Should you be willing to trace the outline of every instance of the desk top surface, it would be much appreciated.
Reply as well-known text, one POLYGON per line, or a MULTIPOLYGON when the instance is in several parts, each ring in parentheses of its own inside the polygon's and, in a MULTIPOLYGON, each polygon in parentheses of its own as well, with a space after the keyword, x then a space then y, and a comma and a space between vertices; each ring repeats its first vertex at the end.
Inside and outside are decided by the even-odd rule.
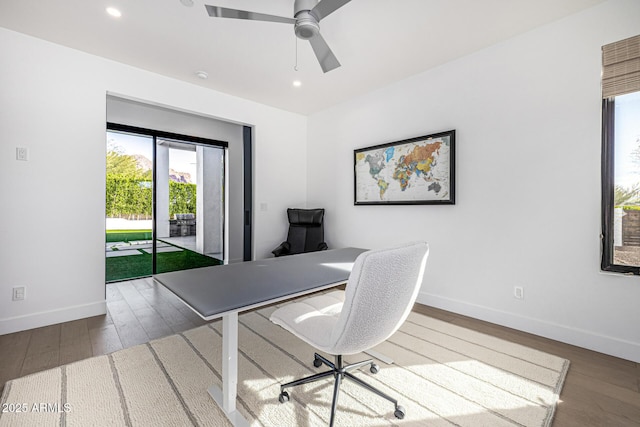
POLYGON ((347 281, 356 257, 367 250, 358 248, 343 248, 240 263, 186 270, 155 275, 154 278, 175 294, 201 316, 206 319, 211 319, 232 311, 239 311, 274 301, 347 281))

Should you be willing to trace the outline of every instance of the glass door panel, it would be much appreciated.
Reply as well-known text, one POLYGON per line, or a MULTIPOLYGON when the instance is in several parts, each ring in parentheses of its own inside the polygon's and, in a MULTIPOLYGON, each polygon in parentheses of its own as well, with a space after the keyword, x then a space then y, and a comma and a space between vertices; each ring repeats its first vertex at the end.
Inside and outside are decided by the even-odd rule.
POLYGON ((152 177, 153 137, 111 131, 107 131, 106 179, 106 231, 105 246, 106 268, 106 282, 119 281, 152 274, 152 177))
POLYGON ((224 198, 224 149, 177 140, 156 138, 156 187, 155 191, 156 209, 156 233, 154 241, 156 273, 175 271, 221 264, 224 257, 223 250, 224 198))

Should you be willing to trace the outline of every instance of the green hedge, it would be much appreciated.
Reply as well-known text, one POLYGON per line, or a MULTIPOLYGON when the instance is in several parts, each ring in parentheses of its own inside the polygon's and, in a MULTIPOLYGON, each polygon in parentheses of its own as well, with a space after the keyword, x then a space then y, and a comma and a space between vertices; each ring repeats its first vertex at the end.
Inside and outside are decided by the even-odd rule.
POLYGON ((171 217, 175 214, 189 213, 196 214, 196 184, 182 183, 171 181, 169 183, 169 213, 171 217))
MULTIPOLYGON (((108 173, 106 183, 106 217, 127 217, 138 216, 151 217, 152 211, 152 182, 148 180, 120 176, 108 173)), ((180 213, 196 213, 196 184, 180 183, 169 181, 169 215, 180 213)))

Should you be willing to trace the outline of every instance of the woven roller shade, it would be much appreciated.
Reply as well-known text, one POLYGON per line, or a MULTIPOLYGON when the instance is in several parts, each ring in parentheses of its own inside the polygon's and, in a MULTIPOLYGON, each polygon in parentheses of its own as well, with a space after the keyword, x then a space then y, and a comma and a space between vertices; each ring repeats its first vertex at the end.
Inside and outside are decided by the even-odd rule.
POLYGON ((608 98, 633 92, 640 91, 640 35, 602 46, 603 58, 602 93, 603 98, 608 98))

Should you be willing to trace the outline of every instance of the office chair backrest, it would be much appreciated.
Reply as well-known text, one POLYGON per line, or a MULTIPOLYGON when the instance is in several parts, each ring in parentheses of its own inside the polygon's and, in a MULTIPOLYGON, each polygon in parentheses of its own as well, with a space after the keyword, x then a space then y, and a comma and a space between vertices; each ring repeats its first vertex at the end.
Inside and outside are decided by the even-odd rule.
POLYGON ((287 211, 288 218, 290 225, 287 240, 291 246, 290 253, 293 254, 303 253, 318 250, 318 245, 324 241, 324 229, 323 225, 324 209, 305 209, 289 208, 287 211))
POLYGON ((331 340, 334 344, 331 353, 343 355, 354 354, 370 348, 386 340, 402 325, 412 308, 421 285, 429 251, 428 244, 424 242, 416 242, 392 248, 365 252, 357 258, 346 286, 345 299, 340 315, 331 335, 331 340))

